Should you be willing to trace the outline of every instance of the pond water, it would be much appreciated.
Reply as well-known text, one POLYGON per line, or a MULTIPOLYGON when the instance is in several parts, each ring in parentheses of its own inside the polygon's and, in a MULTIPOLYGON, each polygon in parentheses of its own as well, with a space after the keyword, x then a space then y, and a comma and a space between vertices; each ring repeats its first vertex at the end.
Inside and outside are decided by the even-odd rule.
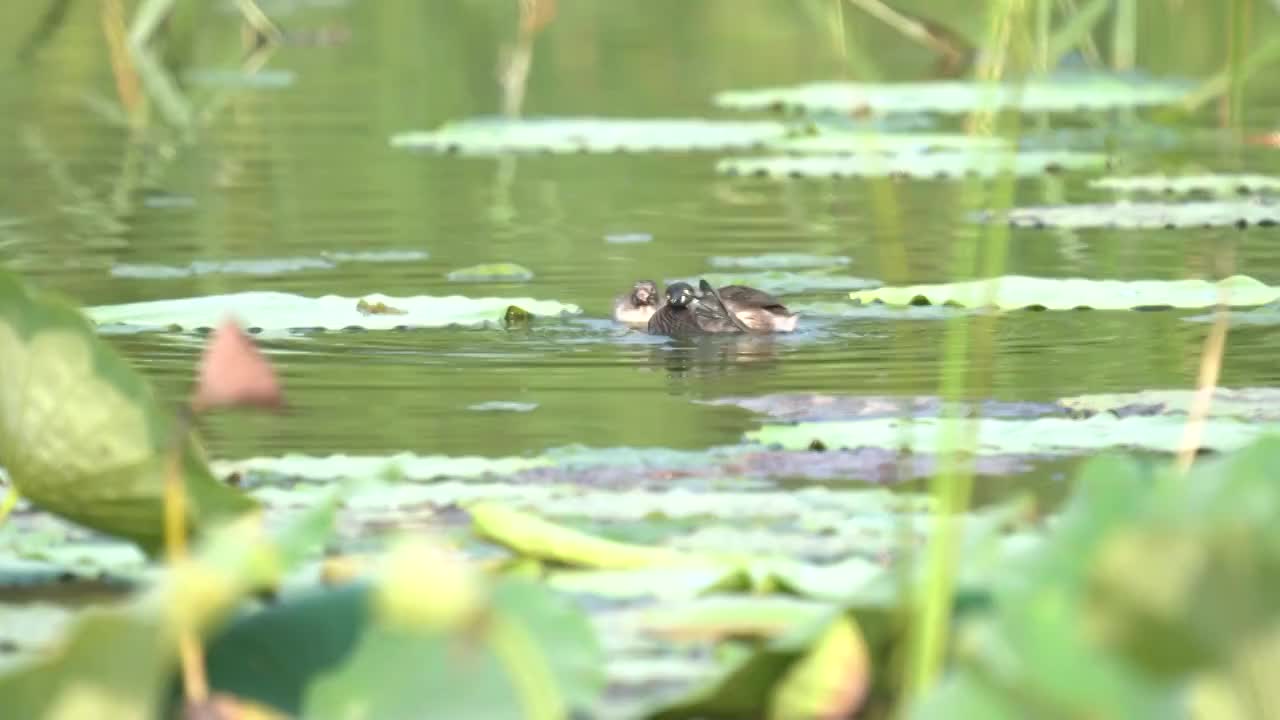
MULTIPOLYGON (((1079 457, 1116 445, 1171 451, 1184 436, 1186 395, 1063 400, 1085 394, 1195 388, 1208 331, 1204 298, 1192 309, 973 312, 944 307, 854 308, 849 289, 961 280, 957 259, 974 255, 969 274, 1168 281, 1248 275, 1260 283, 1244 293, 1280 297, 1280 229, 1270 226, 1119 229, 1014 228, 997 256, 965 198, 995 203, 994 184, 943 178, 885 180, 732 176, 716 168, 732 151, 466 156, 392 146, 395 135, 501 112, 498 69, 515 38, 519 3, 455 0, 257 0, 284 31, 284 42, 249 81, 229 75, 243 49, 236 1, 180 2, 143 81, 170 81, 169 94, 153 92, 145 131, 130 128, 121 103, 140 91, 112 69, 112 9, 141 2, 0 2, 0 264, 89 308, 257 291, 424 303, 422 296, 531 299, 579 306, 583 312, 505 328, 500 300, 486 325, 378 330, 313 315, 250 327, 284 380, 287 414, 222 413, 200 420, 215 471, 260 501, 273 528, 314 510, 334 487, 344 496, 324 549, 305 558, 277 598, 286 619, 312 589, 367 567, 364 554, 400 531, 437 531, 502 582, 532 578, 529 610, 484 605, 485 618, 522 618, 552 660, 585 665, 607 689, 590 717, 629 717, 747 655, 741 638, 793 630, 810 612, 855 604, 871 640, 887 602, 916 634, 905 582, 935 538, 958 551, 958 584, 980 587, 1026 572, 1025 552, 1053 531, 1079 457), (678 341, 634 331, 611 321, 612 300, 639 279, 668 281, 727 271, 723 259, 782 254, 837 258, 806 290, 779 293, 802 316, 795 334, 678 341), (924 490, 940 466, 930 442, 962 434, 929 403, 957 373, 946 348, 966 329, 965 395, 985 417, 965 446, 976 448, 973 510, 954 536, 924 490), (513 262, 533 273, 522 280, 451 281, 453 270, 513 262), (887 406, 918 396, 910 453, 897 451, 907 433, 887 406), (584 617, 545 605, 550 589, 573 598, 584 617), (197 121, 183 131, 171 119, 185 102, 197 121), (806 412, 834 422, 788 426, 806 412), (799 606, 780 620, 770 602, 799 606), (294 332, 330 320, 330 331, 294 332)), ((555 20, 535 39, 524 116, 757 119, 780 116, 716 107, 716 93, 831 80, 933 80, 935 57, 842 0, 654 0, 632 3, 559 1, 555 20)), ((0 682, 31 683, 4 670, 61 655, 40 656, 83 606, 142 587, 157 567, 126 540, 86 530, 117 507, 139 539, 159 537, 159 481, 77 454, 66 472, 40 464, 76 440, 96 453, 150 439, 150 416, 83 430, 103 414, 34 413, 36 393, 6 405, 5 426, 37 418, 44 443, 0 442, 26 497, 0 527, 0 682)), ((1193 112, 1167 107, 1023 115, 1024 147, 1108 152, 1118 174, 1280 173, 1280 144, 1246 144, 1223 129, 1212 101, 1193 112)), ((1218 383, 1245 391, 1217 395, 1200 445, 1223 450, 1275 428, 1280 322, 1232 324, 1218 383)), ((1220 71, 1228 54, 1227 14, 1217 3, 1118 3, 1139 13, 1138 66, 1153 76, 1201 82, 1220 71)), ((209 323, 160 320, 158 332, 101 331, 171 401, 188 394, 209 323)), ((829 631, 796 645, 786 687, 831 690, 860 703, 844 684, 894 677, 899 648, 868 663, 860 630, 828 646, 829 631)), ((358 624, 309 614, 303 642, 251 629, 253 652, 211 665, 213 688, 232 690, 269 645, 297 651, 312 690, 311 647, 358 624)), ((1015 206, 1110 202, 1119 196, 1089 183, 1109 169, 1068 167, 1012 182, 1015 206)), ((471 592, 437 556, 412 550, 390 564, 412 582, 385 595, 404 610, 431 592, 431 613, 471 592)), ((1117 464, 1075 519, 1115 524, 1152 476, 1117 464)), ((1271 133, 1280 94, 1275 72, 1257 72, 1245 92, 1244 136, 1271 133)), ((984 31, 977 4, 894 0, 978 38, 984 31)), ((891 131, 962 132, 963 117, 913 112, 882 121, 891 131)), ((52 360, 24 391, 65 382, 69 344, 32 344, 52 360)), ((1280 32, 1279 12, 1241 2, 1257 45, 1280 32)), ((456 688, 438 663, 421 663, 424 698, 448 698, 456 688)), ((66 384, 59 410, 108 396, 100 386, 66 384)), ((1124 295, 1113 289, 1092 297, 1038 298, 1051 305, 1106 304, 1124 295)), ((865 127, 881 121, 846 111, 825 127, 865 127)), ((85 644, 114 674, 119 647, 85 644)), ((1101 57, 1112 57, 1106 20, 1094 34, 1101 57)), ((1275 213, 1275 186, 1249 210, 1275 213)), ((485 696, 490 686, 468 676, 458 682, 485 696)), ((922 586, 946 605, 947 583, 922 586)), ((62 701, 24 693, 24 707, 62 701)), ((247 672, 276 691, 280 676, 247 672)), ((772 692, 772 680, 730 691, 772 692)), ((472 640, 511 624, 486 622, 472 640)), ((1073 644, 1076 626, 1052 625, 1073 644)), ((1213 496, 1193 481, 1195 504, 1213 496)), ((853 628, 845 611, 831 628, 853 628)))
MULTIPOLYGON (((669 279, 710 271, 709 258, 780 252, 848 256, 847 274, 893 283, 946 281, 954 249, 974 236, 958 216, 958 183, 904 180, 891 185, 901 233, 891 237, 876 219, 874 185, 862 180, 781 182, 716 175, 717 152, 488 159, 442 156, 390 148, 390 135, 498 109, 497 50, 513 36, 513 9, 479 3, 348 2, 265 3, 293 39, 273 55, 267 69, 292 83, 233 91, 195 142, 135 142, 86 102, 116 96, 94 5, 72 4, 59 30, 29 47, 35 12, 0 8, 0 174, 0 257, 30 278, 92 305, 265 289, 312 295, 452 294, 553 299, 583 307, 582 318, 538 321, 531 330, 437 329, 401 332, 338 332, 263 341, 283 375, 293 413, 287 418, 214 418, 207 432, 212 455, 231 458, 288 453, 425 453, 507 457, 570 445, 694 449, 737 442, 761 420, 745 410, 694 401, 772 393, 937 394, 942 377, 945 322, 809 315, 795 336, 682 344, 627 331, 608 320, 612 298, 638 278, 669 279), (381 251, 424 253, 394 262, 343 262, 268 275, 217 273, 174 278, 134 277, 121 267, 381 251), (445 279, 452 269, 503 260, 522 264, 536 274, 528 283, 457 283, 445 279), (638 235, 641 242, 609 242, 618 235, 638 235)), ((530 115, 735 116, 710 106, 714 91, 840 77, 841 47, 826 35, 821 4, 662 1, 622 10, 568 2, 537 46, 524 111, 530 115)), ((1188 312, 1015 312, 998 318, 987 359, 971 369, 976 387, 998 400, 1047 400, 1081 393, 1193 387, 1207 325, 1182 321, 1188 312)), ((1170 232, 1013 230, 1005 270, 1019 274, 1148 280, 1219 276, 1216 259, 1230 250, 1238 267, 1269 285, 1280 283, 1280 249, 1274 230, 1229 228, 1170 232)), ((188 335, 112 336, 113 341, 169 394, 185 392, 200 347, 188 335)), ((1277 384, 1280 331, 1245 326, 1232 332, 1221 381, 1228 386, 1277 384)), ((1207 145, 1139 158, 1139 169, 1276 170, 1276 151, 1207 145)), ((890 78, 922 77, 930 59, 918 49, 849 17, 847 23, 890 78)), ((207 11, 190 52, 192 67, 220 63, 236 45, 236 18, 224 2, 207 11)), ((1016 198, 1024 204, 1108 198, 1071 174, 1018 181, 1016 198)), ((1179 47, 1154 31, 1153 72, 1201 72, 1216 66, 1211 40, 1179 47)), ((1264 119, 1280 84, 1260 76, 1251 87, 1250 118, 1264 119)), ((848 300, 844 291, 787 295, 797 305, 848 300)))

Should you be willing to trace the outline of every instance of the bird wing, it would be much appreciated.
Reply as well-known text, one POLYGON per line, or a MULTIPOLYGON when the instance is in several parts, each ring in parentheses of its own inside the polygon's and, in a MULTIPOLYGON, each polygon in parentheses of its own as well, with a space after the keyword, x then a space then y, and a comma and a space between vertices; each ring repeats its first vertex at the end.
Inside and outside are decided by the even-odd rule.
POLYGON ((726 306, 749 306, 776 310, 785 313, 789 313, 785 306, 775 297, 770 294, 758 289, 746 286, 736 285, 730 285, 718 289, 719 296, 726 306))
POLYGON ((695 299, 693 306, 695 317, 702 328, 710 330, 714 327, 726 329, 735 329, 746 334, 752 331, 736 315, 727 308, 717 290, 704 279, 700 281, 701 297, 695 299))

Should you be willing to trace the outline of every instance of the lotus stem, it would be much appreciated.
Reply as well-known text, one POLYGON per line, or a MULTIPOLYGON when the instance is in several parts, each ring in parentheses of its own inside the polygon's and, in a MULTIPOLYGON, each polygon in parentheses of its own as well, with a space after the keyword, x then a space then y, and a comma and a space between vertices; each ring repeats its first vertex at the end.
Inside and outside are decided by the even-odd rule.
POLYGON ((1219 378, 1229 325, 1228 292, 1220 283, 1219 288, 1219 300, 1214 313, 1214 321, 1206 338, 1201 358, 1196 391, 1188 410, 1188 419, 1183 432, 1176 463, 1179 473, 1185 474, 1193 463, 1199 448, 1219 378))
MULTIPOLYGON (((180 561, 187 556, 186 497, 185 486, 182 474, 182 455, 192 422, 192 411, 190 405, 184 404, 179 409, 167 457, 164 487, 164 522, 166 555, 169 563, 180 561)), ((201 644, 193 628, 183 623, 178 628, 178 646, 185 698, 189 706, 205 702, 209 694, 208 683, 201 644)))

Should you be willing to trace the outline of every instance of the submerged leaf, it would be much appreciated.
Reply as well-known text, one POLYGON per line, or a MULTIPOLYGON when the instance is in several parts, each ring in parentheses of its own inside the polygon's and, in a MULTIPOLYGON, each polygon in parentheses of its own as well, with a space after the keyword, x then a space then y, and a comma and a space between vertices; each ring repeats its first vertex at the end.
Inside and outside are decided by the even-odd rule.
POLYGON ((278 292, 253 291, 231 294, 93 307, 86 312, 101 325, 115 325, 134 330, 167 331, 173 324, 188 330, 216 326, 228 313, 240 317, 247 326, 274 331, 318 328, 332 330, 354 327, 370 329, 390 329, 398 327, 441 327, 451 325, 476 325, 499 322, 507 307, 514 302, 534 313, 545 316, 581 313, 577 305, 527 298, 470 298, 458 295, 397 297, 373 294, 358 298, 335 296, 310 297, 278 292), (382 304, 405 310, 405 315, 366 315, 359 310, 361 301, 368 305, 382 304))
POLYGON ((755 147, 768 140, 782 137, 787 131, 783 124, 769 121, 724 121, 697 119, 650 118, 640 119, 577 117, 510 118, 498 117, 477 117, 447 124, 434 131, 405 132, 391 136, 391 146, 466 154, 500 154, 509 152, 594 153, 710 150, 755 147))
POLYGON ((1131 229, 1165 229, 1232 226, 1243 227, 1253 225, 1269 227, 1280 223, 1280 206, 1261 199, 1228 201, 1208 201, 1177 203, 1133 203, 1127 202, 1014 208, 1005 214, 989 212, 980 216, 983 221, 1006 221, 1014 227, 1083 229, 1098 228, 1131 229))
POLYGON ((717 172, 730 175, 782 178, 840 178, 889 176, 926 180, 939 180, 978 177, 990 178, 1010 174, 1017 176, 1031 176, 1066 170, 1088 169, 1106 166, 1107 155, 1066 151, 1021 151, 1016 153, 962 153, 912 154, 882 156, 872 155, 818 155, 726 158, 716 163, 717 172))
POLYGON ((1194 90, 1194 84, 1186 81, 1143 78, 1130 79, 1112 75, 1091 74, 1036 79, 1014 84, 992 85, 970 81, 946 81, 880 84, 864 83, 818 83, 795 86, 718 93, 714 100, 718 106, 739 110, 783 109, 788 111, 850 113, 857 112, 900 113, 919 112, 964 113, 982 109, 1017 109, 1027 112, 1073 111, 1171 104, 1194 90))
POLYGON ((512 263, 492 263, 472 266, 452 271, 447 274, 447 279, 456 282, 488 282, 492 281, 523 282, 533 279, 534 273, 525 267, 512 263))
POLYGON ((1106 177, 1090 180, 1089 185, 1097 189, 1139 194, 1183 194, 1242 195, 1259 193, 1280 192, 1280 178, 1260 175, 1234 174, 1209 174, 1201 175, 1167 176, 1160 175, 1144 176, 1106 177))
POLYGON ((1146 308, 1194 308, 1213 307, 1219 302, 1219 289, 1226 290, 1228 304, 1232 306, 1262 305, 1280 298, 1280 288, 1266 285, 1248 276, 1236 275, 1214 283, 1196 279, 1172 281, 1158 280, 1132 281, 1010 276, 964 282, 876 288, 852 292, 849 296, 858 303, 882 302, 893 305, 957 305, 967 307, 993 306, 1002 309, 1032 309, 1065 310, 1088 308, 1112 310, 1146 308))

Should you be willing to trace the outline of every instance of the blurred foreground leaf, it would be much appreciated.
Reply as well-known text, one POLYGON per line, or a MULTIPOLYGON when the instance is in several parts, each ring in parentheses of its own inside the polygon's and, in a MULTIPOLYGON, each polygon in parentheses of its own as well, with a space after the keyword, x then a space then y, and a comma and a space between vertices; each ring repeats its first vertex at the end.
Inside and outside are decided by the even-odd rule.
POLYGON ((861 705, 870 686, 870 655, 856 622, 849 612, 835 611, 794 625, 787 633, 763 643, 754 651, 732 663, 718 679, 683 698, 645 714, 652 720, 671 720, 701 718, 736 718, 757 717, 783 720, 849 716, 861 705))
MULTIPOLYGON (((91 324, 72 305, 27 285, 11 273, 0 271, 0 408, 0 462, 21 494, 37 505, 87 527, 132 540, 152 554, 162 545, 162 494, 165 457, 174 429, 174 413, 160 406, 150 386, 115 351, 98 338, 91 324)), ((210 472, 194 432, 183 443, 182 469, 188 494, 189 526, 197 527, 230 517, 257 506, 251 498, 217 481, 210 472)))

